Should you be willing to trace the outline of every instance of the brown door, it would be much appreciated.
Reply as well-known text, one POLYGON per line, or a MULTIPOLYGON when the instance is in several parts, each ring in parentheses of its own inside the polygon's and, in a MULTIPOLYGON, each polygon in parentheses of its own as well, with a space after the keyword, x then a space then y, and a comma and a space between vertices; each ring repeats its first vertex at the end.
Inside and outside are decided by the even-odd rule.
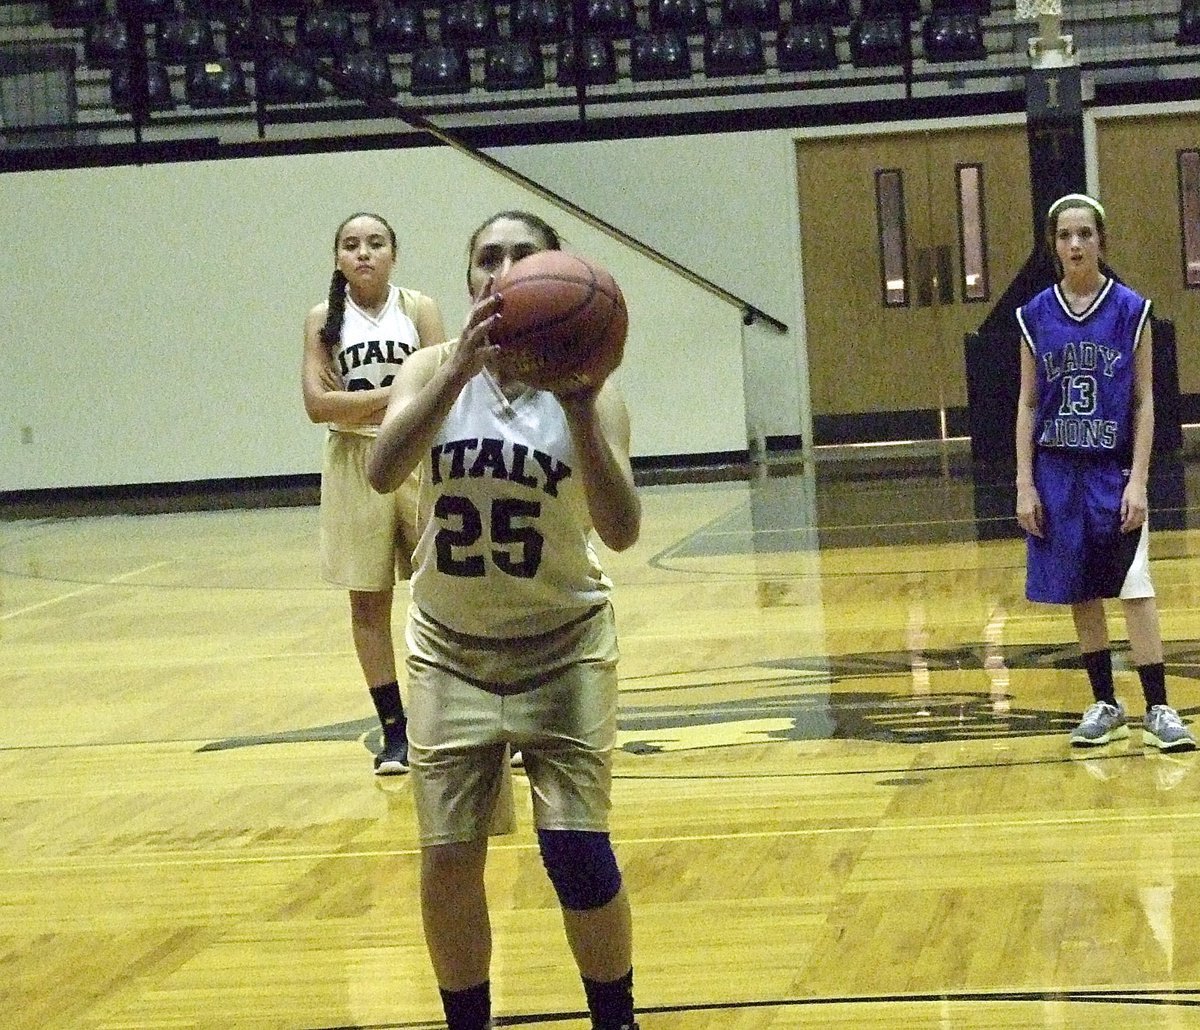
MULTIPOLYGON (((1195 189, 1195 157, 1200 150, 1200 113, 1103 120, 1097 122, 1097 151, 1101 199, 1106 211, 1109 236, 1106 257, 1117 275, 1154 302, 1155 315, 1173 320, 1176 330, 1176 354, 1185 423, 1200 417, 1200 346, 1200 280, 1188 286, 1188 260, 1184 240, 1184 217, 1191 219, 1191 239, 1194 248, 1196 232, 1195 189), (1185 169, 1183 185, 1180 180, 1181 160, 1185 169)), ((1193 263, 1190 278, 1197 280, 1198 267, 1193 263)), ((1200 254, 1191 254, 1192 262, 1200 261, 1200 254)))
POLYGON ((977 328, 1030 253, 1028 145, 1024 125, 798 141, 798 180, 806 329, 816 444, 943 438, 966 435, 966 385, 963 336, 977 328))

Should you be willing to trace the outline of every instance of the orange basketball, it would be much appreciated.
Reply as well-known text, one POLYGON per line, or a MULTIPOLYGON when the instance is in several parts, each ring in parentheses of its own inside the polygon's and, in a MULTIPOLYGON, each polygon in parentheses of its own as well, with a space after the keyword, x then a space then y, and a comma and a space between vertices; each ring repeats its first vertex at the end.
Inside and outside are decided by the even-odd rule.
POLYGON ((489 333, 490 341, 501 348, 500 371, 535 387, 563 394, 602 383, 622 361, 628 321, 624 297, 609 271, 581 256, 563 251, 538 251, 514 263, 493 289, 502 296, 499 321, 489 333))

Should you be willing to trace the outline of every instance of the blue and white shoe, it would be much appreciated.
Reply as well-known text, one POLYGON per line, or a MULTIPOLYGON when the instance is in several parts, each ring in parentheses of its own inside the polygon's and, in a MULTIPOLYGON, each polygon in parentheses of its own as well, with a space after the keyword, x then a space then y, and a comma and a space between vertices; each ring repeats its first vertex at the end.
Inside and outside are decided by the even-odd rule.
POLYGON ((1166 705, 1156 705, 1149 710, 1143 720, 1143 742, 1147 745, 1152 745, 1162 751, 1179 752, 1196 750, 1197 744, 1194 736, 1174 709, 1166 705))
POLYGON ((1070 735, 1070 745, 1077 747, 1091 747, 1104 745, 1114 740, 1128 738, 1129 732, 1125 710, 1120 702, 1114 705, 1103 701, 1096 701, 1086 710, 1080 723, 1070 735))

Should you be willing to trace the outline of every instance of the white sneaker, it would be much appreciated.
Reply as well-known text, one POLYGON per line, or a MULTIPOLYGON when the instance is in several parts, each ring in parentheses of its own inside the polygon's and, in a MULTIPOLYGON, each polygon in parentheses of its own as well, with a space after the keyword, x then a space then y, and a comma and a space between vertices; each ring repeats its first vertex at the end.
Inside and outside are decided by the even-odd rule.
POLYGON ((1077 747, 1091 747, 1106 744, 1113 740, 1127 738, 1129 734, 1125 710, 1120 701, 1115 705, 1096 700, 1085 712, 1080 723, 1070 736, 1070 744, 1077 747))
POLYGON ((1197 746, 1195 738, 1174 709, 1166 705, 1156 705, 1149 710, 1143 720, 1143 740, 1145 744, 1154 746, 1163 751, 1181 752, 1195 750, 1197 746))

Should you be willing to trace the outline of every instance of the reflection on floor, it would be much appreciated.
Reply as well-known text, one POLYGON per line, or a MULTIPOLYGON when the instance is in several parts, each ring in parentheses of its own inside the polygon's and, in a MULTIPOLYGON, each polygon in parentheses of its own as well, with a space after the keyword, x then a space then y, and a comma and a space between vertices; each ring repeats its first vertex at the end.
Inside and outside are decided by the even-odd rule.
MULTIPOLYGON (((1173 1030, 1196 1025, 1200 962, 1192 920, 1200 909, 1200 755, 1158 755, 1135 726, 1144 708, 1125 647, 1113 659, 1134 732, 1110 746, 1076 755, 1066 739, 1089 695, 1068 610, 1024 601, 1024 548, 1012 520, 1011 474, 985 474, 960 455, 910 455, 856 460, 778 460, 741 474, 645 487, 642 537, 633 548, 600 556, 614 584, 622 656, 612 831, 635 914, 639 1021, 644 1030, 1032 1030, 1173 1030)), ((441 1004, 422 938, 413 778, 371 775, 380 732, 353 649, 345 593, 320 581, 316 507, 296 505, 0 521, 0 771, 0 960, 6 973, 4 1027, 411 1028, 441 1026, 441 1004)), ((579 981, 538 849, 528 771, 514 774, 519 832, 494 842, 488 864, 497 1024, 587 1030, 579 981)), ((1200 711, 1197 550, 1196 515, 1196 465, 1155 468, 1155 563, 1173 701, 1193 726, 1200 711)))
MULTIPOLYGON (((1014 519, 1015 490, 1013 469, 974 465, 967 454, 950 452, 939 455, 894 454, 886 457, 808 462, 797 456, 779 458, 756 468, 747 506, 723 518, 686 542, 698 554, 774 553, 840 547, 948 543, 1020 538, 1021 533, 1014 519)), ((1200 527, 1200 456, 1155 455, 1149 486, 1152 528, 1158 530, 1200 527)))

